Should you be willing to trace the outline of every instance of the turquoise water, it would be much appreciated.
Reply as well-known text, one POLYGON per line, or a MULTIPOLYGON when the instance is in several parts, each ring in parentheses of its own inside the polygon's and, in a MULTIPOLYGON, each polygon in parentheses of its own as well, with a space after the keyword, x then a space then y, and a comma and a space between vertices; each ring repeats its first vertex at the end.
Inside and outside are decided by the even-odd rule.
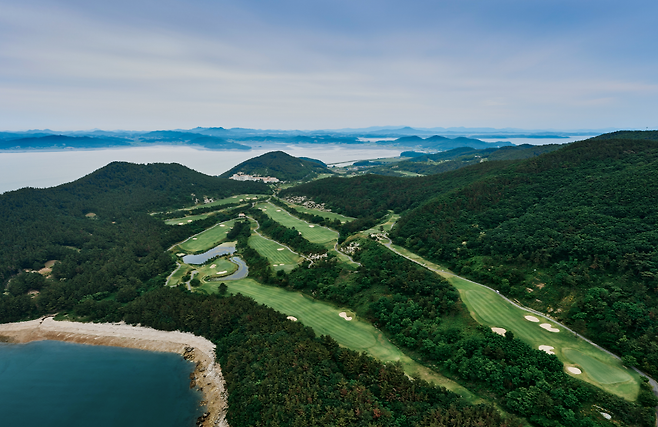
POLYGON ((152 427, 192 427, 204 408, 199 407, 200 393, 189 389, 189 375, 193 370, 193 364, 182 359, 181 355, 112 347, 83 345, 53 341, 40 341, 20 345, 0 344, 0 425, 28 427, 36 426, 61 427, 91 426, 100 427, 152 427))

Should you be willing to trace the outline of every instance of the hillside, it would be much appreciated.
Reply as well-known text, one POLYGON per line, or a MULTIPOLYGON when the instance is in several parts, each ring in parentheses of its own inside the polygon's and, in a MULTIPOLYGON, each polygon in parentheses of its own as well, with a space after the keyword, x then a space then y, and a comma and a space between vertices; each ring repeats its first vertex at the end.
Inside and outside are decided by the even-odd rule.
POLYGON ((468 147, 461 147, 433 154, 426 154, 415 152, 406 153, 411 159, 391 164, 373 167, 366 170, 370 173, 397 176, 404 176, 406 172, 422 175, 430 175, 449 171, 486 161, 509 160, 517 160, 529 158, 559 149, 563 146, 555 144, 539 146, 525 144, 520 146, 507 146, 496 148, 477 149, 468 147))
POLYGON ((493 176, 442 194, 403 216, 391 234, 395 241, 430 259, 449 265, 457 271, 494 286, 502 292, 540 310, 550 312, 601 344, 625 356, 627 361, 655 375, 658 371, 658 324, 654 315, 658 310, 658 234, 655 229, 658 224, 658 132, 622 132, 574 143, 560 150, 531 159, 506 165, 493 176))
POLYGON ((268 176, 275 177, 283 181, 297 181, 310 179, 322 173, 332 173, 329 169, 320 162, 313 160, 306 160, 297 158, 281 151, 269 152, 241 163, 221 175, 222 178, 227 178, 238 173, 261 176, 268 176))
POLYGON ((81 247, 91 240, 96 228, 105 226, 112 221, 129 224, 132 218, 145 215, 148 210, 188 206, 204 196, 220 198, 243 193, 269 193, 267 186, 256 182, 239 182, 205 175, 177 164, 157 164, 141 165, 119 162, 114 162, 74 182, 52 188, 42 189, 25 188, 0 195, 0 227, 3 243, 0 247, 0 282, 4 281, 19 269, 32 267, 34 263, 42 263, 56 255, 70 251, 67 247, 81 247))
POLYGON ((412 146, 434 151, 445 151, 463 147, 468 147, 478 149, 497 148, 505 146, 513 146, 513 144, 507 141, 502 141, 491 143, 485 142, 478 139, 463 137, 449 138, 437 135, 435 135, 424 139, 417 136, 410 136, 402 137, 392 141, 392 144, 403 146, 412 146))

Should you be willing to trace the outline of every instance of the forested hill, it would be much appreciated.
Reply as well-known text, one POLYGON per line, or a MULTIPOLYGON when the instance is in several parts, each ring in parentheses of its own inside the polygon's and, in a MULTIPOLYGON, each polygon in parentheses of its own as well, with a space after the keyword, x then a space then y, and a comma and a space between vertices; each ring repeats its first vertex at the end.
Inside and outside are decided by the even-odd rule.
POLYGON ((252 175, 275 177, 283 181, 297 181, 306 179, 310 179, 322 173, 331 173, 322 162, 297 158, 281 151, 273 151, 245 161, 219 176, 227 178, 237 173, 242 173, 252 175))
POLYGON ((468 147, 462 147, 437 153, 428 154, 413 152, 401 153, 402 158, 406 154, 413 155, 411 159, 374 167, 367 169, 368 173, 396 176, 404 176, 405 172, 410 172, 422 175, 430 175, 449 171, 486 161, 509 160, 519 160, 533 157, 560 149, 563 145, 553 144, 537 146, 526 144, 518 146, 508 146, 497 148, 476 149, 468 147))
POLYGON ((408 178, 377 175, 368 174, 351 178, 330 177, 297 186, 281 191, 281 197, 296 196, 307 196, 319 203, 325 203, 335 211, 349 216, 360 217, 376 214, 390 210, 401 212, 421 205, 434 196, 496 174, 509 162, 486 162, 444 173, 422 177, 408 178))
POLYGON ((241 182, 208 176, 177 164, 158 164, 140 165, 118 162, 114 162, 74 182, 47 189, 25 188, 0 195, 0 233, 3 243, 0 247, 0 283, 4 283, 9 276, 22 268, 29 268, 35 263, 42 263, 49 259, 56 259, 67 251, 66 247, 80 248, 96 234, 107 234, 111 222, 117 222, 117 230, 123 222, 142 223, 148 217, 147 211, 154 209, 178 208, 194 204, 194 199, 203 197, 220 198, 242 193, 269 193, 269 188, 265 184, 254 182, 241 182))
POLYGON ((627 364, 635 364, 654 375, 658 374, 658 256, 658 131, 646 132, 619 132, 574 143, 558 151, 507 166, 491 177, 441 195, 403 216, 391 234, 394 240, 428 258, 451 266, 463 274, 488 283, 508 295, 536 308, 551 312, 601 344, 625 356, 627 364))

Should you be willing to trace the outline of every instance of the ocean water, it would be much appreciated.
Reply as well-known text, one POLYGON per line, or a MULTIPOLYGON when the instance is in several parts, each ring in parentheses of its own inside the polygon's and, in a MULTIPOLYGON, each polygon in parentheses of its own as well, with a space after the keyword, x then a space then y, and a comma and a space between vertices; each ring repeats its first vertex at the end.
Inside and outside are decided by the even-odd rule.
POLYGON ((210 175, 219 175, 244 161, 271 151, 280 150, 297 157, 303 156, 318 159, 326 163, 330 163, 398 156, 402 150, 382 148, 374 146, 350 146, 330 144, 314 144, 310 145, 281 145, 265 147, 257 147, 248 151, 237 150, 231 151, 201 150, 184 146, 162 146, 91 150, 69 150, 16 152, 0 151, 0 193, 27 187, 44 188, 58 185, 76 180, 114 161, 123 161, 135 163, 179 163, 198 171, 210 175))
POLYGON ((41 341, 25 344, 0 344, 0 426, 41 427, 75 427, 79 426, 110 427, 192 427, 204 408, 199 406, 201 394, 197 391, 189 389, 189 375, 193 370, 193 364, 182 359, 181 355, 112 347, 84 345, 54 341, 41 341))

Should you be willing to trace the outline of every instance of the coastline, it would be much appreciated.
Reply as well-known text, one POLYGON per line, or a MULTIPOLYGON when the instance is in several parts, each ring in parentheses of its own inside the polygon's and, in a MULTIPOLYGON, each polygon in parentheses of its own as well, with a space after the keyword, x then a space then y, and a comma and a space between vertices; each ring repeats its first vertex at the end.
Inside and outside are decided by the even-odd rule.
POLYGON ((0 324, 0 340, 15 344, 44 340, 55 340, 83 344, 121 347, 163 352, 178 353, 184 358, 195 363, 195 369, 191 376, 190 388, 195 387, 203 393, 204 399, 202 403, 206 406, 206 413, 196 421, 198 426, 229 427, 225 417, 228 408, 226 387, 219 364, 215 360, 215 345, 205 338, 177 331, 162 331, 145 327, 128 325, 124 323, 111 324, 85 323, 65 321, 55 321, 52 316, 34 320, 23 322, 0 324))

